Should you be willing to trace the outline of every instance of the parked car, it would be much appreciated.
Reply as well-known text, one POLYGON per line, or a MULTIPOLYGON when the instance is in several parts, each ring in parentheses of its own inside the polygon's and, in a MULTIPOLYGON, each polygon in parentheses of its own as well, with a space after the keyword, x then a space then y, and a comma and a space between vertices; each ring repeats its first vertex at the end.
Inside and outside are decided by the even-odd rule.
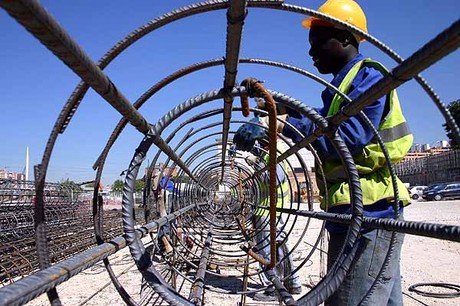
POLYGON ((444 187, 447 184, 441 183, 436 183, 438 184, 433 184, 428 186, 423 192, 422 194, 422 198, 426 200, 430 200, 431 195, 433 194, 433 190, 444 187))
POLYGON ((410 197, 415 200, 419 199, 422 196, 423 192, 427 187, 428 186, 413 186, 409 188, 410 197))
POLYGON ((460 182, 453 182, 449 183, 446 183, 438 184, 432 187, 430 186, 429 188, 425 189, 422 195, 422 198, 429 201, 434 200, 439 201, 445 199, 453 199, 460 198, 460 182))
POLYGON ((438 183, 430 185, 424 190, 424 191, 433 189, 439 186, 439 185, 443 185, 445 183, 438 183))

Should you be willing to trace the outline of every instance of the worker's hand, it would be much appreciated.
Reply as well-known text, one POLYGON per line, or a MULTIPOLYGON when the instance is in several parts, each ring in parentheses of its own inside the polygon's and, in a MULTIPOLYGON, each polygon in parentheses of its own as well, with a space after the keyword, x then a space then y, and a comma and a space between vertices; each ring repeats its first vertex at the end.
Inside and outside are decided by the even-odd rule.
POLYGON ((248 154, 245 158, 246 162, 251 166, 256 165, 258 162, 258 157, 253 154, 248 154))
POLYGON ((237 152, 236 146, 234 143, 233 146, 232 144, 228 150, 228 153, 230 157, 235 157, 236 155, 236 150, 237 152))
MULTIPOLYGON (((267 137, 267 132, 264 128, 257 125, 247 123, 241 126, 237 131, 233 138, 233 142, 236 146, 236 150, 251 151, 254 145, 256 140, 267 137)), ((249 121, 254 122, 259 122, 259 118, 254 118, 249 121)))
POLYGON ((182 240, 183 235, 183 231, 181 227, 177 227, 176 232, 177 230, 177 235, 178 239, 182 240))
MULTIPOLYGON (((265 117, 260 117, 259 122, 268 129, 269 123, 269 116, 263 116, 265 117)), ((276 124, 277 124, 276 129, 277 133, 281 133, 284 127, 285 123, 277 119, 276 124)), ((288 115, 286 114, 282 114, 284 115, 278 115, 277 118, 286 121, 288 117, 288 115)))
POLYGON ((253 154, 248 154, 245 158, 246 163, 250 166, 256 169, 256 170, 261 169, 266 165, 261 158, 253 154))

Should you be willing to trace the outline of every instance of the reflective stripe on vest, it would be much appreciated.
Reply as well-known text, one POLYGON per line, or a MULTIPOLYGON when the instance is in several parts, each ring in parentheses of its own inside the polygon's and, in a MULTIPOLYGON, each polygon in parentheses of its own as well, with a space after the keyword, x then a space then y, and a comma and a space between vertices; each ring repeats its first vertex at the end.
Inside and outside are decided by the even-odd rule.
MULTIPOLYGON (((288 179, 288 166, 285 160, 283 160, 283 170, 285 174, 285 178, 283 182, 277 185, 277 198, 276 207, 279 208, 287 207, 290 202, 290 187, 288 179)), ((269 190, 268 185, 261 182, 259 185, 259 192, 260 190, 259 199, 259 206, 268 207, 270 203, 269 198, 269 190)), ((257 208, 253 214, 260 216, 265 216, 269 215, 269 210, 262 208, 257 208)), ((265 162, 268 163, 268 154, 265 158, 265 162)), ((277 217, 281 215, 280 212, 276 212, 277 217)))
MULTIPOLYGON (((390 173, 387 167, 386 160, 381 148, 375 136, 367 146, 359 153, 353 155, 357 170, 360 175, 361 186, 363 193, 363 204, 372 204, 381 199, 393 199, 394 195, 390 173)), ((413 138, 406 121, 402 113, 397 93, 394 89, 386 97, 386 102, 389 106, 389 113, 381 120, 378 131, 388 151, 392 163, 396 163, 402 160, 412 146, 413 138)), ((325 160, 323 163, 323 168, 328 185, 329 203, 330 207, 341 204, 350 204, 349 188, 344 168, 340 161, 325 160)), ((384 66, 379 63, 369 59, 356 63, 349 71, 340 85, 339 90, 346 94, 349 91, 350 85, 361 67, 366 66, 375 68, 385 75, 389 73, 384 66)), ((327 112, 327 116, 332 116, 339 112, 343 98, 336 93, 327 112)), ((407 189, 397 177, 397 182, 400 200, 407 204, 410 198, 407 189)), ((325 204, 322 200, 323 209, 325 204)), ((324 185, 322 189, 324 195, 324 185)))

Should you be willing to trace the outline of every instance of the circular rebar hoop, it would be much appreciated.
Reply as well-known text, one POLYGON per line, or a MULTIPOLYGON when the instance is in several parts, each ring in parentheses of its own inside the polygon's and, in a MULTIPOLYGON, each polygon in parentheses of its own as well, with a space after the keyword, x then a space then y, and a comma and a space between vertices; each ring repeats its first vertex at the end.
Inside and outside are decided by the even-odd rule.
MULTIPOLYGON (((136 154, 127 173, 124 191, 123 204, 123 219, 130 249, 141 272, 147 267, 152 267, 145 255, 145 249, 141 241, 129 237, 134 227, 132 211, 133 201, 132 197, 133 185, 138 169, 150 146, 166 127, 183 114, 204 103, 220 98, 223 94, 218 91, 211 91, 189 100, 178 106, 163 117, 152 129, 154 136, 147 136, 136 151, 136 154)), ((303 299, 308 299, 310 303, 317 304, 325 300, 340 284, 349 268, 356 249, 357 234, 360 228, 361 212, 362 208, 359 184, 359 179, 351 156, 348 152, 346 147, 337 135, 331 139, 347 167, 351 185, 351 191, 353 202, 353 216, 347 241, 349 247, 345 248, 336 264, 336 270, 325 277, 320 284, 303 299)), ((323 129, 327 129, 326 121, 312 109, 282 94, 274 93, 274 98, 290 104, 292 108, 309 117, 319 126, 323 129)), ((155 278, 153 285, 155 290, 159 290, 160 295, 172 303, 181 297, 171 297, 164 293, 167 289, 171 293, 173 289, 167 287, 166 282, 157 272, 153 271, 155 278)), ((194 175, 194 181, 204 188, 203 190, 207 195, 213 187, 207 185, 203 179, 194 175)), ((209 163, 206 169, 180 169, 186 173, 191 173, 198 171, 210 177, 209 163)), ((245 88, 239 88, 230 93, 234 96, 244 94, 245 88)), ((228 223, 223 220, 222 229, 230 229, 232 221, 228 223)), ((202 216, 206 220, 203 224, 204 227, 216 216, 207 219, 205 211, 202 216)), ((173 154, 170 150, 168 156, 173 159, 177 159, 180 155, 173 154)), ((210 203, 211 207, 215 205, 222 205, 209 200, 202 201, 210 203)), ((236 205, 234 209, 241 216, 240 205, 236 205)), ((158 140, 159 145, 164 147, 164 142, 158 140)), ((184 166, 189 163, 181 162, 184 166)), ((223 207, 214 211, 219 212, 223 207)), ((217 183, 211 179, 212 184, 217 183)), ((214 251, 215 255, 220 253, 214 251)))
POLYGON ((418 283, 411 285, 408 289, 409 291, 414 292, 420 295, 429 297, 440 298, 455 298, 460 296, 460 285, 448 283, 418 283), (432 292, 425 290, 418 289, 422 287, 431 287, 438 288, 438 290, 442 290, 443 289, 447 292, 441 293, 443 292, 432 292), (452 292, 448 292, 449 290, 452 292))

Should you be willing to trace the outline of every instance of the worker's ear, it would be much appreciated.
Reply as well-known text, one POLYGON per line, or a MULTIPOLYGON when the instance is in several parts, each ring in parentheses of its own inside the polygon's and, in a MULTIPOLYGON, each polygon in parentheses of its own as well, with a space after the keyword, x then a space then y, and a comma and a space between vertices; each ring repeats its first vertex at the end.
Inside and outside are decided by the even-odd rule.
POLYGON ((342 42, 343 47, 347 47, 347 46, 351 45, 357 48, 358 48, 359 42, 357 41, 355 36, 350 32, 346 32, 346 36, 344 38, 342 42))
POLYGON ((340 32, 339 30, 336 37, 342 45, 343 47, 347 47, 348 45, 353 44, 355 40, 351 32, 345 30, 341 30, 340 32))
POLYGON ((344 35, 341 40, 343 47, 344 47, 348 46, 351 42, 353 38, 351 37, 351 33, 350 35, 344 35))

